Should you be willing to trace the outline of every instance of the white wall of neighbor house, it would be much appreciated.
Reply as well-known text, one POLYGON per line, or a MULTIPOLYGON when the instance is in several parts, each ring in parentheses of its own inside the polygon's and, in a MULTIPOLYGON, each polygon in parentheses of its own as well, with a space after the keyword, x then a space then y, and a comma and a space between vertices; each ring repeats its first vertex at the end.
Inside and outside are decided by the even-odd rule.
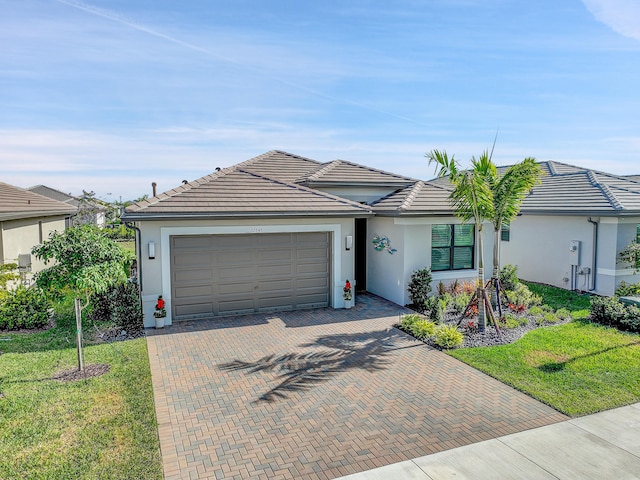
MULTIPOLYGON (((17 263, 20 254, 31 254, 31 249, 35 246, 40 244, 49 237, 52 232, 57 231, 62 232, 65 228, 65 216, 55 216, 53 217, 39 217, 33 218, 12 220, 0 222, 0 244, 2 252, 2 259, 4 263, 17 263)), ((39 272, 48 266, 41 261, 36 259, 34 255, 31 255, 31 273, 27 275, 27 279, 31 278, 33 274, 39 272)))
POLYGON ((532 215, 524 215, 515 219, 511 224, 510 241, 501 243, 501 265, 512 264, 518 266, 518 276, 523 279, 548 284, 567 289, 591 290, 593 283, 593 275, 597 272, 595 293, 609 295, 613 293, 617 235, 615 223, 604 217, 532 215), (598 223, 598 250, 597 265, 594 273, 594 225, 588 221, 589 218, 598 223), (573 241, 578 241, 576 253, 570 250, 573 241))
POLYGON ((332 233, 332 249, 331 280, 332 288, 330 304, 333 308, 342 308, 344 304, 342 290, 346 279, 354 279, 354 249, 345 250, 345 236, 354 236, 354 218, 326 218, 264 219, 254 220, 248 219, 208 220, 142 221, 136 223, 140 230, 142 293, 142 300, 145 326, 149 327, 155 324, 153 314, 158 295, 162 295, 166 302, 167 311, 166 324, 171 324, 171 298, 170 253, 169 238, 174 235, 223 234, 260 234, 294 232, 328 231, 332 233), (149 259, 148 248, 151 241, 155 246, 155 259, 149 259))

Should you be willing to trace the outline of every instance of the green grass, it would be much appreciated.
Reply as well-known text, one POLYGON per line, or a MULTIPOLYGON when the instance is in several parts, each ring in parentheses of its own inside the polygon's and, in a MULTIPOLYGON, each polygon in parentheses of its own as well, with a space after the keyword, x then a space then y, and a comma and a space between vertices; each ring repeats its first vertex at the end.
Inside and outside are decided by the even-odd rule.
POLYGON ((71 478, 150 479, 163 478, 146 342, 144 338, 111 344, 95 344, 85 347, 85 364, 109 364, 110 371, 98 377, 64 383, 51 378, 61 371, 77 367, 77 355, 74 343, 75 333, 68 314, 60 316, 60 325, 48 331, 29 334, 0 334, 0 421, 0 478, 66 479, 71 478))
POLYGON ((524 281, 523 283, 528 286, 531 291, 543 298, 543 303, 550 306, 555 310, 562 308, 568 309, 571 313, 573 319, 586 319, 589 315, 590 299, 590 295, 581 295, 572 291, 537 283, 524 281))
POLYGON ((557 288, 528 283, 532 291, 543 296, 544 302, 554 308, 567 308, 575 318, 584 318, 564 325, 543 328, 530 332, 513 344, 492 347, 452 350, 449 354, 570 416, 579 416, 630 404, 640 401, 640 335, 625 333, 584 320, 588 313, 588 298, 557 288))

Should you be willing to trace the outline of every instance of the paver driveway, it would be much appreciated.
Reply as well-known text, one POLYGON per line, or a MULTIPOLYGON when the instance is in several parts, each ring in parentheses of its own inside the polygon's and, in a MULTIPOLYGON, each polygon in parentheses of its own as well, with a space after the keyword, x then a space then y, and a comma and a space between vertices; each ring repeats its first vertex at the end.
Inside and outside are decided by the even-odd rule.
POLYGON ((166 478, 291 478, 328 479, 556 422, 567 417, 391 327, 404 309, 372 295, 359 295, 357 305, 351 310, 324 309, 195 321, 149 332, 148 342, 162 454, 166 478))

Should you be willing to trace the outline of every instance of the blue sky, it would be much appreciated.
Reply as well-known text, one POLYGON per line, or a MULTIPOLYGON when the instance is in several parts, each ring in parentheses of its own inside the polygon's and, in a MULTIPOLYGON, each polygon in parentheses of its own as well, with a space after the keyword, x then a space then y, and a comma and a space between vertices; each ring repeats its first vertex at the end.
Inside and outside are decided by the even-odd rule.
POLYGON ((0 0, 0 181, 24 187, 42 183, 75 195, 89 189, 105 200, 134 198, 149 192, 151 181, 162 191, 275 148, 322 161, 343 159, 423 179, 434 177, 423 155, 434 148, 444 149, 464 163, 490 146, 498 131, 494 160, 498 165, 511 164, 531 155, 539 160, 554 160, 621 174, 640 174, 640 3, 636 0, 576 0, 527 2, 503 0, 294 1, 290 0, 93 0, 0 0))

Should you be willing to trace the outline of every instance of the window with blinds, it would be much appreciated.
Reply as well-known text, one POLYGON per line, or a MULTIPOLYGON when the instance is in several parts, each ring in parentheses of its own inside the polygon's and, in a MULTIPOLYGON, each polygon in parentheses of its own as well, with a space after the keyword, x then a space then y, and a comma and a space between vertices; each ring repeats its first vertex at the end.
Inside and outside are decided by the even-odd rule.
POLYGON ((475 238, 475 229, 473 225, 464 224, 460 225, 432 225, 431 271, 457 270, 474 268, 475 238))

